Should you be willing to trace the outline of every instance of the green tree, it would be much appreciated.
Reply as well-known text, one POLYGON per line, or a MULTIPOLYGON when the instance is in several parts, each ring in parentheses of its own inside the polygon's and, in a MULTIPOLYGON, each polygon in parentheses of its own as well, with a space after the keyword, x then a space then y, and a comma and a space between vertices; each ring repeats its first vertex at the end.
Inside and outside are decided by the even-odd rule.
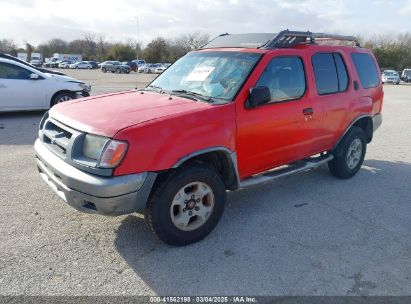
POLYGON ((109 57, 110 57, 116 60, 123 61, 134 60, 136 57, 136 52, 135 48, 132 48, 131 46, 118 43, 112 46, 109 52, 109 57))
POLYGON ((168 57, 168 46, 169 46, 167 42, 164 38, 160 37, 157 37, 148 44, 144 51, 144 57, 147 63, 148 62, 165 62, 168 57))

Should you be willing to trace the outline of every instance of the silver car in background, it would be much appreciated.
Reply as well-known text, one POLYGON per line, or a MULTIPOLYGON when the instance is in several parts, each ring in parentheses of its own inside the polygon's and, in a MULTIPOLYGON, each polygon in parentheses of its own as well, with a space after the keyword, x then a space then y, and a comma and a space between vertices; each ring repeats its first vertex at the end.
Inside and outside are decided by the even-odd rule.
POLYGON ((101 71, 104 73, 108 72, 106 71, 110 71, 113 73, 119 73, 117 74, 124 73, 130 73, 130 66, 129 66, 118 61, 106 61, 101 64, 101 71))
POLYGON ((393 70, 384 70, 382 74, 382 82, 383 84, 388 83, 394 83, 398 85, 400 82, 400 78, 399 73, 393 70))

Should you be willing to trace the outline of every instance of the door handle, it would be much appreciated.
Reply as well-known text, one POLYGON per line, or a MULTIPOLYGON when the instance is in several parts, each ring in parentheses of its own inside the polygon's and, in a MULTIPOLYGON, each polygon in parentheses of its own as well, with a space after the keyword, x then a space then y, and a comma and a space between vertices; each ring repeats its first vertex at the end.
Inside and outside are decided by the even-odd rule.
POLYGON ((313 115, 314 113, 313 109, 311 108, 307 108, 303 109, 303 114, 306 116, 313 115))

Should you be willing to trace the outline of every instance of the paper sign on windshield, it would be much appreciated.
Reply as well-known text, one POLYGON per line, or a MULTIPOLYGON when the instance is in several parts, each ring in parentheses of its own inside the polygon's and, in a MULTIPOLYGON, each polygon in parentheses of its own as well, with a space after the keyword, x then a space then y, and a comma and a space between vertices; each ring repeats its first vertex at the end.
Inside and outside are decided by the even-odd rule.
POLYGON ((193 70, 186 78, 185 80, 188 81, 203 81, 211 74, 214 69, 214 67, 202 66, 204 67, 198 67, 193 70))

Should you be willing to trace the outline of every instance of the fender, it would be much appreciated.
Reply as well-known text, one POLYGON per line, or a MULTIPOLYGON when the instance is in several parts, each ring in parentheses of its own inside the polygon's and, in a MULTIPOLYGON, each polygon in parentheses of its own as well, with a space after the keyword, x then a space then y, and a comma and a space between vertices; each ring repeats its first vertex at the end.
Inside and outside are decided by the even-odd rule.
POLYGON ((371 118, 373 121, 373 117, 370 115, 369 115, 363 114, 365 115, 361 115, 355 118, 345 130, 336 143, 331 150, 334 150, 339 144, 350 129, 355 123, 364 118, 371 118))
POLYGON ((231 163, 232 164, 230 164, 232 168, 229 168, 229 170, 234 170, 235 177, 237 182, 237 188, 240 184, 240 179, 238 170, 237 157, 236 152, 232 151, 225 147, 221 146, 214 146, 216 147, 211 147, 199 150, 191 153, 181 158, 174 164, 172 168, 177 168, 187 161, 198 156, 199 156, 212 152, 223 152, 231 163))

